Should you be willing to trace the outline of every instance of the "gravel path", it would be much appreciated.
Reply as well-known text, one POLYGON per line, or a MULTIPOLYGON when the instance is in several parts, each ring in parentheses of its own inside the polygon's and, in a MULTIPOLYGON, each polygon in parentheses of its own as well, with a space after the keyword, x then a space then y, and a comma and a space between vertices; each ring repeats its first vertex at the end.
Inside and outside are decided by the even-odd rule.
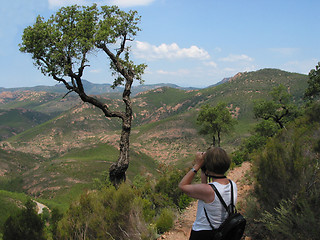
POLYGON ((49 209, 47 206, 34 200, 35 203, 37 204, 36 209, 37 213, 39 214, 43 213, 43 209, 45 208, 49 209))

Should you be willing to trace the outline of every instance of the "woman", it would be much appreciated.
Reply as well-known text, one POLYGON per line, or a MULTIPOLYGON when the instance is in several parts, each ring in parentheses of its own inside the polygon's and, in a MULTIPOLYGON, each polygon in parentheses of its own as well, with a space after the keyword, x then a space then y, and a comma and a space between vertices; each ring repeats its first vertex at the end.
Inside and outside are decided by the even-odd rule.
MULTIPOLYGON (((205 207, 209 219, 214 228, 218 228, 223 221, 227 218, 227 212, 216 195, 210 184, 214 185, 220 193, 227 205, 229 205, 231 200, 231 185, 225 174, 229 168, 231 161, 227 154, 222 148, 216 147, 212 147, 205 152, 198 152, 196 155, 195 163, 193 167, 183 178, 179 184, 179 188, 189 196, 199 200, 198 205, 196 219, 193 225, 189 240, 212 239, 212 229, 208 220, 205 214, 205 207), (201 168, 201 184, 192 184, 192 181, 196 174, 201 168), (208 183, 208 177, 209 179, 209 184, 208 183)), ((236 204, 237 196, 237 185, 232 181, 234 194, 234 205, 236 204)))

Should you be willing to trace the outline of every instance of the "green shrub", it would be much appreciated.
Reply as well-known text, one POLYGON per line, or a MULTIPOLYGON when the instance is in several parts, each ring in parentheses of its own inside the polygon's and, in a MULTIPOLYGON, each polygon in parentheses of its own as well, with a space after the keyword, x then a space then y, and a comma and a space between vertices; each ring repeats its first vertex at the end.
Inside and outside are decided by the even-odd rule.
POLYGON ((299 128, 293 128, 283 131, 275 138, 268 142, 265 149, 255 157, 255 168, 257 183, 256 188, 258 198, 260 201, 268 211, 278 206, 281 200, 286 199, 291 199, 293 196, 304 197, 303 194, 310 192, 312 190, 309 186, 314 178, 320 176, 315 175, 319 164, 319 159, 315 159, 316 155, 312 154, 314 143, 318 141, 313 133, 317 126, 309 126, 308 128, 303 125, 299 128))
POLYGON ((137 198, 134 200, 136 200, 138 205, 141 206, 142 210, 142 213, 145 221, 148 222, 152 222, 156 214, 156 212, 153 206, 153 203, 148 199, 137 198))
POLYGON ((41 218, 36 212, 35 208, 35 204, 32 200, 28 200, 26 204, 25 203, 25 208, 16 214, 8 217, 8 218, 4 224, 3 229, 3 240, 25 239, 26 240, 42 240, 46 239, 44 233, 44 223, 41 218))
POLYGON ((232 153, 232 163, 231 168, 235 166, 236 165, 241 165, 244 161, 248 160, 248 152, 245 150, 236 150, 236 151, 232 153))
POLYGON ((58 227, 59 221, 63 218, 63 214, 61 213, 60 212, 57 208, 53 208, 51 212, 51 216, 49 220, 51 235, 52 233, 52 237, 54 240, 58 239, 58 227))
POLYGON ((111 186, 100 191, 87 193, 82 195, 79 201, 73 203, 70 207, 64 218, 59 223, 58 231, 61 239, 79 239, 84 236, 88 239, 141 239, 138 237, 142 235, 147 236, 151 234, 144 220, 142 207, 137 200, 133 189, 129 185, 123 184, 117 189, 111 186))
POLYGON ((188 207, 192 201, 192 198, 191 198, 185 194, 183 194, 182 196, 181 194, 179 201, 179 205, 178 205, 180 210, 184 209, 188 207))
MULTIPOLYGON (((178 187, 178 185, 181 180, 185 174, 186 173, 185 171, 171 170, 171 171, 162 176, 158 182, 155 187, 155 192, 163 196, 167 196, 168 198, 168 202, 173 202, 173 204, 181 209, 183 209, 187 206, 186 202, 187 202, 191 203, 191 198, 187 197, 178 187), (181 200, 185 202, 184 204, 181 204, 181 200)), ((169 205, 167 202, 167 206, 169 205)))
POLYGON ((257 202, 255 205, 247 206, 247 214, 248 222, 253 224, 248 224, 249 230, 254 235, 250 235, 255 239, 317 239, 320 234, 320 211, 319 207, 320 203, 320 169, 319 171, 320 161, 319 157, 320 149, 319 145, 320 139, 320 125, 316 122, 312 122, 307 118, 300 118, 290 125, 268 141, 264 149, 254 154, 254 169, 256 181, 255 186, 255 195, 257 202), (259 223, 254 223, 256 219, 260 219, 259 223))
POLYGON ((283 200, 276 209, 274 213, 266 212, 263 214, 262 221, 270 232, 271 236, 275 239, 283 240, 288 239, 293 240, 306 239, 313 240, 319 239, 320 229, 320 221, 319 210, 310 205, 307 200, 303 199, 299 199, 297 203, 287 200, 283 200))
POLYGON ((157 220, 156 223, 157 232, 161 234, 171 229, 174 223, 174 215, 172 211, 170 209, 166 208, 162 210, 160 215, 157 220))
POLYGON ((313 104, 312 102, 306 110, 306 114, 308 118, 308 121, 313 122, 320 122, 320 103, 318 102, 314 102, 313 104))

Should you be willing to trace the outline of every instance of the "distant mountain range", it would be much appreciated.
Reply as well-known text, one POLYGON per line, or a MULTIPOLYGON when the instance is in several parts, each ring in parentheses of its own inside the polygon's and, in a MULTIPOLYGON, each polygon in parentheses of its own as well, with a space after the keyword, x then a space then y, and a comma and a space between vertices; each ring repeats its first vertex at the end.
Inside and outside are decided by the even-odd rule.
MULTIPOLYGON (((111 84, 100 84, 92 83, 86 80, 83 80, 83 82, 84 88, 87 93, 88 94, 92 95, 109 94, 119 94, 123 92, 123 87, 120 86, 114 89, 113 89, 111 84)), ((50 86, 40 86, 30 87, 8 88, 0 88, 0 93, 5 91, 9 92, 22 91, 33 91, 38 92, 40 91, 54 93, 66 93, 67 91, 64 85, 65 84, 56 84, 58 85, 50 86)), ((191 87, 187 88, 179 87, 178 85, 172 84, 160 83, 158 84, 148 84, 150 85, 142 84, 137 86, 133 86, 132 89, 132 96, 134 96, 139 93, 142 92, 157 88, 164 87, 168 87, 180 89, 185 90, 191 90, 200 89, 198 88, 193 88, 191 87)))

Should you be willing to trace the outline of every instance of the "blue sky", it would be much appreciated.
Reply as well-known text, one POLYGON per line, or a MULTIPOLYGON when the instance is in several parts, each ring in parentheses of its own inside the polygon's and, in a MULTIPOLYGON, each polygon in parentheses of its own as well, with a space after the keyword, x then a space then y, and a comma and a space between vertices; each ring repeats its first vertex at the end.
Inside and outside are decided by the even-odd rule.
MULTIPOLYGON (((316 0, 199 0, 104 0, 97 1, 84 0, 13 0, 0 2, 0 87, 15 87, 45 85, 53 85, 57 83, 53 79, 43 76, 38 69, 34 67, 30 54, 20 53, 18 45, 21 41, 21 36, 24 28, 33 24, 38 15, 48 18, 62 6, 73 4, 84 5, 90 5, 94 2, 100 4, 117 5, 123 10, 137 10, 142 19, 141 30, 133 43, 132 54, 135 63, 146 63, 148 67, 144 75, 145 84, 166 83, 172 83, 185 87, 205 87, 216 83, 226 77, 234 76, 237 72, 253 71, 265 68, 276 68, 291 72, 296 72, 306 74, 317 65, 320 60, 319 32, 320 14, 320 1, 316 0)), ((98 54, 90 58, 90 68, 86 68, 84 78, 95 83, 112 83, 113 79, 110 73, 108 60, 104 54, 98 54)))

